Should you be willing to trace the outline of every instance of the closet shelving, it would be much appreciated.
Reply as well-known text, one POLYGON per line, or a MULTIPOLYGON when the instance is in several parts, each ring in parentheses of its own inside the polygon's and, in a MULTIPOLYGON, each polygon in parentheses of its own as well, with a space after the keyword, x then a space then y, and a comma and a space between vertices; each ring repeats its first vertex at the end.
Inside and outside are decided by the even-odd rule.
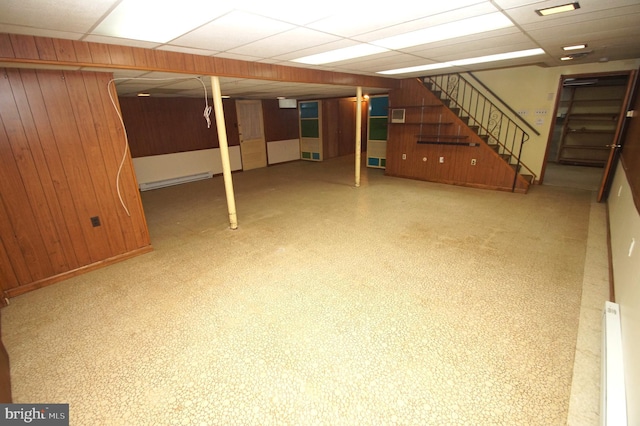
POLYGON ((613 142, 617 127, 624 91, 614 87, 590 86, 572 87, 569 98, 565 101, 566 111, 559 149, 558 162, 564 164, 569 164, 595 166, 604 166, 609 154, 610 146, 613 142))

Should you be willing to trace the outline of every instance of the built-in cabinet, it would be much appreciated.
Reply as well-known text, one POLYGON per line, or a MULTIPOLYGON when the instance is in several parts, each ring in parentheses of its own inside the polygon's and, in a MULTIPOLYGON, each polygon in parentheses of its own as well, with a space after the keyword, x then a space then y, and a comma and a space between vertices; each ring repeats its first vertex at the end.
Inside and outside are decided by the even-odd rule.
POLYGON ((623 99, 625 95, 626 86, 590 86, 565 87, 567 94, 561 102, 560 108, 566 110, 558 153, 558 162, 564 164, 570 164, 596 166, 604 166, 609 156, 611 143, 613 145, 623 99))

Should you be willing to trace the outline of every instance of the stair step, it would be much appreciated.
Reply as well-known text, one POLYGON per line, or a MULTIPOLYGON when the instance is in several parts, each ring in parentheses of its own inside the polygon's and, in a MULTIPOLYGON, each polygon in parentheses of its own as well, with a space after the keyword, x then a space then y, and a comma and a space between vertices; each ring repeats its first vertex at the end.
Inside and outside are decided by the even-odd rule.
POLYGON ((442 92, 443 91, 438 90, 434 90, 430 89, 435 96, 439 98, 441 98, 442 92))
POLYGON ((462 117, 458 117, 466 124, 470 123, 469 122, 469 118, 471 117, 467 116, 460 116, 462 117))
POLYGON ((509 166, 517 172, 520 170, 521 166, 519 165, 513 164, 509 164, 509 166))
MULTIPOLYGON (((484 141, 488 143, 489 137, 489 135, 483 134, 479 134, 478 136, 484 141)), ((497 144, 489 144, 490 147, 497 151, 499 147, 499 145, 497 144)))
POLYGON ((480 127, 476 125, 469 125, 468 127, 473 131, 478 134, 480 127))
POLYGON ((507 154, 499 154, 501 158, 508 162, 509 162, 510 158, 511 160, 511 155, 507 154))
POLYGON ((496 152, 498 152, 500 147, 498 144, 488 144, 488 146, 496 152))
MULTIPOLYGON (((450 99, 441 99, 441 101, 445 106, 449 107, 451 102, 450 99)), ((457 113, 456 114, 457 116, 457 113)))
POLYGON ((451 107, 449 108, 454 114, 458 115, 460 112, 460 108, 455 107, 451 107))
POLYGON ((521 174, 521 175, 529 184, 533 184, 534 180, 534 176, 532 175, 525 174, 521 174))

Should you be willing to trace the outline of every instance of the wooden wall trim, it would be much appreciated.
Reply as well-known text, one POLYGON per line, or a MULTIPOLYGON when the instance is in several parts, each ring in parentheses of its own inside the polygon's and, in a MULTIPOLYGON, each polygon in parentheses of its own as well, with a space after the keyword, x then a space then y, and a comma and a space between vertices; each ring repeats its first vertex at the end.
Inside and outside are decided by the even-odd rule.
POLYGON ((92 271, 147 253, 153 251, 153 247, 149 245, 132 251, 115 256, 69 271, 27 284, 4 291, 4 297, 11 298, 25 293, 34 290, 92 271))
POLYGON ((273 64, 258 63, 225 58, 211 57, 190 54, 108 44, 23 35, 0 33, 0 62, 9 63, 79 67, 94 67, 116 69, 127 69, 147 71, 154 71, 255 79, 290 82, 370 87, 392 89, 400 87, 400 80, 386 77, 368 76, 346 73, 307 69, 273 64))

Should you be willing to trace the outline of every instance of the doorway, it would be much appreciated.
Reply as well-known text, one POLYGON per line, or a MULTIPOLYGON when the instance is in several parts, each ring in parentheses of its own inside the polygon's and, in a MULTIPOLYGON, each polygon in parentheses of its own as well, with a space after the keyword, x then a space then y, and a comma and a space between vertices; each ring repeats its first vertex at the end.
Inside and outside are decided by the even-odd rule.
POLYGON ((606 190, 607 179, 612 157, 616 154, 620 136, 620 131, 623 120, 631 84, 631 71, 617 73, 562 76, 556 101, 555 123, 550 136, 545 159, 545 167, 542 183, 546 185, 598 191, 599 201, 606 190))
POLYGON ((244 171, 267 166, 267 158, 266 143, 264 131, 262 104, 261 100, 238 100, 236 104, 242 162, 244 171))

